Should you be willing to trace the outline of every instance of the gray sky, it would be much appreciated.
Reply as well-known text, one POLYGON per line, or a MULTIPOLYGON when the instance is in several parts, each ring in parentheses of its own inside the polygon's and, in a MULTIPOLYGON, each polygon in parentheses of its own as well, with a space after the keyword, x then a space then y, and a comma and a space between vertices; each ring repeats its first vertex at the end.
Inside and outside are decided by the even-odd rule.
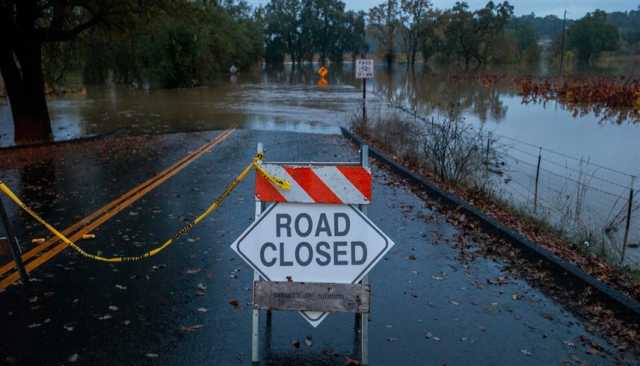
MULTIPOLYGON (((588 12, 597 8, 609 11, 618 11, 633 10, 637 9, 640 4, 640 0, 508 0, 515 8, 516 15, 528 14, 532 12, 542 16, 552 14, 561 17, 565 8, 568 12, 568 18, 579 18, 583 16, 588 12)), ((367 10, 371 7, 385 1, 383 0, 343 0, 349 9, 360 10, 367 10)), ((456 0, 431 0, 437 8, 447 8, 455 4, 456 0)), ((466 0, 473 9, 484 6, 488 0, 466 0)), ((253 4, 266 4, 269 0, 247 0, 253 4)), ((493 0, 498 3, 501 0, 493 0)))

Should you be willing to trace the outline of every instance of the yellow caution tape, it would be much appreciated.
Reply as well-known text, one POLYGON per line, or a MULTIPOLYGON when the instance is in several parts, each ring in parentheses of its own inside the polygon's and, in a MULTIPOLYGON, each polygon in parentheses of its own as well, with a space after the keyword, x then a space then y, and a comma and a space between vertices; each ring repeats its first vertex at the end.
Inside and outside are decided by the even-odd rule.
POLYGON ((171 238, 166 240, 162 245, 143 254, 138 256, 112 257, 108 258, 86 252, 63 234, 49 224, 23 202, 19 198, 7 185, 0 181, 0 189, 5 195, 53 234, 84 257, 99 261, 111 263, 132 262, 137 261, 154 256, 162 251, 186 234, 195 226, 216 210, 237 186, 241 182, 243 181, 253 168, 262 174, 271 182, 286 190, 290 189, 291 185, 288 181, 271 175, 261 166, 260 162, 263 158, 263 154, 257 154, 250 164, 246 166, 236 178, 229 185, 222 194, 217 197, 208 208, 192 221, 182 228, 171 238))
POLYGON ((256 170, 261 174, 270 182, 287 191, 291 189, 291 185, 288 181, 278 177, 272 175, 264 169, 258 161, 259 160, 254 160, 253 164, 256 170))

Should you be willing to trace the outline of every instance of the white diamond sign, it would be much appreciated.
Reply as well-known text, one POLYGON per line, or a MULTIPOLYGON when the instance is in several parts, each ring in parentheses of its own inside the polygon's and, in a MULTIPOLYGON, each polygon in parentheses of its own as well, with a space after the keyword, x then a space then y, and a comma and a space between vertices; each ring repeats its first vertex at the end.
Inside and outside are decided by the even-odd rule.
MULTIPOLYGON (((230 247, 267 281, 282 281, 336 283, 358 283, 395 244, 356 207, 349 205, 289 203, 276 203, 263 212, 258 218, 230 247)), ((315 328, 329 313, 301 312, 302 316, 315 328)))

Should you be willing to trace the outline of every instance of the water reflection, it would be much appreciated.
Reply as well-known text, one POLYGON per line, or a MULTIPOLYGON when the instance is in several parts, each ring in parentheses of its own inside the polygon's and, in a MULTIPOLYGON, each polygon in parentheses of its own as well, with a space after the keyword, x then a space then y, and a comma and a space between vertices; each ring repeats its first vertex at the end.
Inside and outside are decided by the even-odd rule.
MULTIPOLYGON (((165 90, 135 89, 124 86, 98 87, 88 88, 85 95, 70 95, 49 100, 55 138, 66 139, 121 130, 131 134, 172 132, 224 128, 237 125, 244 128, 277 129, 322 133, 338 133, 338 126, 348 126, 351 118, 361 107, 361 81, 355 79, 353 64, 349 62, 342 65, 330 65, 325 84, 318 74, 319 65, 305 65, 294 68, 289 65, 275 68, 260 69, 229 76, 202 88, 165 90)), ((473 74, 460 74, 459 70, 434 70, 418 67, 414 72, 401 65, 388 70, 382 67, 376 69, 375 79, 368 83, 370 112, 387 103, 399 106, 409 112, 439 118, 463 118, 480 125, 486 125, 495 132, 579 156, 588 156, 627 171, 636 171, 637 153, 628 151, 640 135, 638 128, 630 124, 606 125, 600 123, 603 116, 624 119, 629 117, 622 112, 612 115, 610 111, 555 103, 524 103, 513 82, 513 78, 540 72, 534 69, 488 70, 483 77, 473 74)), ((0 145, 10 145, 13 134, 9 106, 0 103, 0 145)))

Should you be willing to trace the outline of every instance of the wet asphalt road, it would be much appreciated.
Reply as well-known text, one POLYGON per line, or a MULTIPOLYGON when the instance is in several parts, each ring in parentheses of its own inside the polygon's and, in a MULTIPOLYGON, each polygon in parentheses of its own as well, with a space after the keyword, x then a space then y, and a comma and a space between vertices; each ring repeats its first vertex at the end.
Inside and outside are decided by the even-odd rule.
MULTIPOLYGON (((250 365, 251 291, 252 271, 228 246, 253 221, 253 177, 249 177, 218 210, 182 240, 158 256, 142 263, 109 265, 85 260, 69 249, 35 271, 28 288, 13 285, 0 295, 0 318, 4 328, 0 340, 0 362, 23 365, 250 365), (239 306, 229 304, 237 299, 239 306)), ((602 339, 586 330, 587 325, 539 290, 505 272, 502 263, 482 258, 462 264, 455 249, 442 240, 455 237, 459 231, 392 176, 374 167, 374 193, 368 216, 397 243, 388 255, 370 274, 373 296, 370 330, 370 365, 503 365, 612 364, 617 351, 602 339), (580 341, 581 335, 605 348, 605 352, 595 352, 580 341)), ((309 161, 357 160, 357 150, 340 136, 241 130, 174 177, 99 228, 96 239, 79 243, 88 250, 106 255, 137 255, 169 236, 207 205, 253 157, 257 141, 265 144, 267 160, 309 161)), ((217 131, 132 139, 127 142, 77 145, 37 157, 40 162, 3 164, 0 176, 59 229, 69 226, 211 139, 217 131)), ((275 312, 270 350, 261 349, 267 365, 342 365, 354 352, 354 315, 332 314, 316 329, 311 327, 296 313, 275 312)), ((43 233, 13 208, 11 213, 25 242, 43 233)))

